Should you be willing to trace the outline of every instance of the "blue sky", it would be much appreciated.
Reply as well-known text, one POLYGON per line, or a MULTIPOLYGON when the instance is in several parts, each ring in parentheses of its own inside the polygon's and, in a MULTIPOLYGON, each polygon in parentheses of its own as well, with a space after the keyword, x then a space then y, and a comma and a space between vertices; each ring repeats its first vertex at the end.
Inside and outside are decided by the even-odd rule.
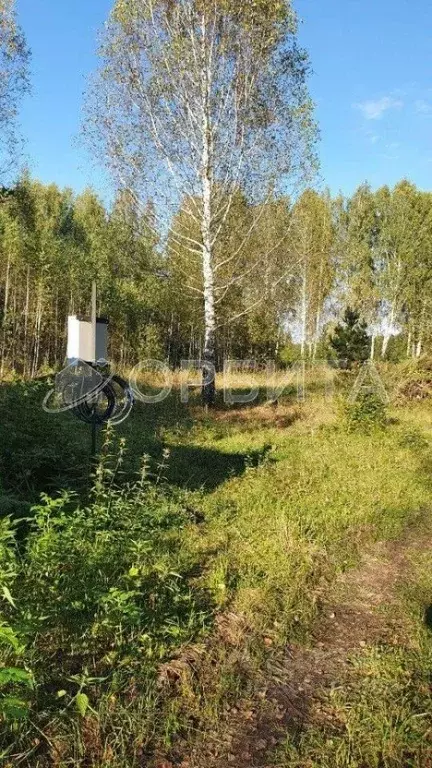
MULTIPOLYGON (((408 177, 422 188, 431 189, 432 157, 432 4, 427 0, 296 0, 295 5, 301 19, 300 42, 308 49, 314 73, 310 83, 321 131, 320 154, 322 180, 335 192, 350 193, 362 181, 367 180, 375 187, 385 183, 393 184, 403 177, 408 177)), ((23 105, 21 123, 26 145, 26 158, 32 174, 46 182, 55 181, 61 186, 70 186, 78 191, 91 184, 106 197, 107 191, 103 173, 94 168, 77 141, 86 76, 96 67, 96 38, 112 5, 112 0, 18 0, 19 16, 33 54, 32 68, 33 94, 23 105)))

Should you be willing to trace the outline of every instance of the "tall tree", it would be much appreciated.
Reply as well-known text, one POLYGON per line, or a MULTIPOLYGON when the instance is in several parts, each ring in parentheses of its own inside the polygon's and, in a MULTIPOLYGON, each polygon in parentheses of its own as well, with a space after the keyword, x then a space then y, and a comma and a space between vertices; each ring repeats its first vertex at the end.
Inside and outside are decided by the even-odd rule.
POLYGON ((317 346, 322 330, 326 302, 334 285, 334 269, 333 248, 334 234, 332 204, 328 193, 320 194, 312 190, 306 190, 300 197, 293 208, 291 229, 289 243, 298 260, 297 273, 297 315, 299 322, 301 353, 303 359, 307 348, 310 356, 315 357, 317 346))
POLYGON ((381 356, 385 358, 390 337, 400 329, 401 316, 407 289, 410 282, 410 272, 408 264, 412 264, 418 238, 418 217, 416 208, 418 193, 414 186, 406 181, 401 181, 392 191, 387 187, 378 190, 375 196, 378 225, 378 236, 374 254, 380 304, 380 311, 383 334, 381 356))
MULTIPOLYGON (((217 260, 216 251, 240 188, 255 205, 286 188, 287 181, 312 168, 315 130, 306 84, 308 67, 306 56, 296 45, 296 19, 289 0, 170 0, 116 0, 101 51, 102 66, 89 103, 89 134, 102 149, 118 182, 130 188, 142 203, 150 196, 154 200, 162 229, 169 233, 170 248, 185 251, 193 258, 199 255, 203 285, 194 289, 201 295, 204 313, 204 361, 210 367, 214 364, 218 298, 229 286, 221 285, 218 277, 227 263, 224 256, 217 260), (183 227, 178 228, 162 214, 171 207, 182 213, 183 227), (184 235, 184 217, 196 231, 196 236, 184 235)), ((257 204, 255 217, 237 250, 229 257, 233 265, 247 244, 261 215, 257 204)), ((213 401, 214 389, 212 385, 203 390, 208 403, 213 401)), ((237 288, 241 274, 237 274, 230 284, 237 288)), ((184 271, 189 271, 185 260, 184 271)))
POLYGON ((375 251, 378 239, 378 228, 375 196, 368 184, 362 184, 355 192, 352 197, 339 207, 337 244, 338 256, 337 264, 338 276, 338 303, 343 306, 347 301, 367 323, 371 334, 370 356, 373 360, 375 349, 375 341, 380 329, 379 305, 380 299, 376 273, 375 251))
POLYGON ((403 295, 404 303, 403 307, 407 334, 407 353, 419 357, 423 353, 425 343, 431 337, 432 327, 431 315, 432 311, 432 194, 410 189, 410 223, 406 238, 409 244, 404 253, 403 264, 403 295))
POLYGON ((16 119, 19 102, 23 94, 29 89, 28 70, 29 53, 24 36, 17 22, 15 7, 15 0, 0 0, 0 164, 0 173, 3 178, 12 166, 17 142, 16 125, 16 119))

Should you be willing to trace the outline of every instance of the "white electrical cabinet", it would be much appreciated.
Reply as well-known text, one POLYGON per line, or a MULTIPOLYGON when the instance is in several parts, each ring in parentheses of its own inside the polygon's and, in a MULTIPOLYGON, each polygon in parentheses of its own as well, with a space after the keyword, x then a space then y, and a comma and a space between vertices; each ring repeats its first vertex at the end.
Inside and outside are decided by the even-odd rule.
POLYGON ((68 317, 68 332, 67 355, 67 360, 75 360, 79 359, 89 363, 94 363, 102 360, 107 361, 108 323, 105 319, 97 319, 95 333, 92 322, 80 320, 77 316, 73 315, 68 317))
POLYGON ((96 361, 108 361, 108 322, 106 319, 98 318, 96 322, 96 361))

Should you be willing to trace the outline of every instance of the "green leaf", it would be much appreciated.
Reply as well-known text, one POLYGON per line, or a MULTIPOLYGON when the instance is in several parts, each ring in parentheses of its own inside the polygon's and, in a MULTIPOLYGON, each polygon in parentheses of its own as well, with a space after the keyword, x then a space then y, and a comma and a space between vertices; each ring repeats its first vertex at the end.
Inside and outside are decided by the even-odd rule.
POLYGON ((57 698, 63 698, 65 695, 66 697, 67 691, 63 689, 58 691, 57 692, 57 698))
POLYGON ((24 701, 14 697, 5 697, 0 700, 0 713, 8 720, 24 720, 28 717, 29 705, 24 701))
POLYGON ((76 706, 78 711, 82 717, 85 717, 87 710, 89 706, 89 700, 87 695, 83 693, 78 693, 76 697, 76 706))
POLYGON ((27 685, 28 687, 32 687, 33 683, 32 675, 23 669, 11 667, 0 669, 0 686, 12 683, 16 683, 23 684, 27 685))
POLYGON ((0 644, 10 645, 17 653, 20 651, 20 644, 14 632, 10 626, 4 624, 0 624, 0 644))
POLYGON ((2 588, 2 592, 5 599, 16 609, 16 605, 9 590, 7 586, 3 585, 2 588))

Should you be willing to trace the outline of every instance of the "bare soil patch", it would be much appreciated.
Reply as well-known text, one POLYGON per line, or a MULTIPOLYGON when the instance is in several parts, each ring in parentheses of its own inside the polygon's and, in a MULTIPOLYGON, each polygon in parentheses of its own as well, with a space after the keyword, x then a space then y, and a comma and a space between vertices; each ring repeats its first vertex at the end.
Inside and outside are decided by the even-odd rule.
POLYGON ((331 717, 331 712, 322 704, 331 689, 349 685, 353 676, 352 655, 372 645, 397 645, 406 647, 409 642, 408 620, 400 606, 397 587, 410 580, 412 555, 431 549, 431 523, 425 518, 397 541, 378 543, 365 553, 359 566, 341 575, 328 596, 319 595, 320 615, 312 632, 311 641, 308 647, 298 644, 290 645, 281 659, 269 661, 254 699, 245 700, 228 713, 224 733, 213 740, 211 733, 181 764, 183 768, 225 768, 232 765, 236 768, 265 768, 269 764, 268 757, 287 734, 314 725, 325 724, 331 717))

